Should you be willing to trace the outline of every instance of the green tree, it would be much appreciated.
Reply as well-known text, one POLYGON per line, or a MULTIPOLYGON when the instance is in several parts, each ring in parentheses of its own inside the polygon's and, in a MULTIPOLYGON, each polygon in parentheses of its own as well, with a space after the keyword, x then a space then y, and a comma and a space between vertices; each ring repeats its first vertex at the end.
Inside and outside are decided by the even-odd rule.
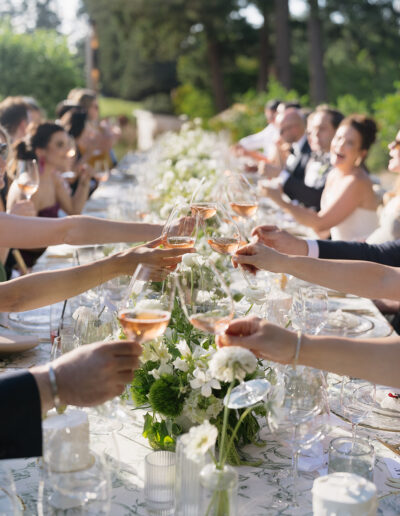
POLYGON ((11 95, 26 95, 35 97, 38 101, 47 111, 49 116, 54 116, 54 108, 59 101, 66 97, 69 90, 83 84, 80 70, 75 61, 74 57, 68 49, 66 39, 52 31, 39 30, 31 34, 16 34, 9 25, 3 23, 0 27, 0 69, 4 71, 0 85, 0 97, 5 97, 11 95))

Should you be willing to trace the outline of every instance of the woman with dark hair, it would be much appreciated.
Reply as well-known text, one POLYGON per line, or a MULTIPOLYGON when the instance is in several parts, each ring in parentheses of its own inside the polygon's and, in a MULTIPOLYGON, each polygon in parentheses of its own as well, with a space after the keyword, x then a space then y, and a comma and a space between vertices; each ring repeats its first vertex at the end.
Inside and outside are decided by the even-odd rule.
MULTIPOLYGON (((40 184, 36 193, 31 197, 38 217, 57 217, 60 208, 69 215, 80 214, 89 196, 91 173, 83 170, 79 176, 79 183, 73 195, 69 186, 60 173, 71 169, 73 158, 70 153, 71 143, 69 136, 61 126, 55 123, 45 122, 34 129, 27 141, 22 140, 14 144, 14 156, 16 160, 26 160, 35 159, 38 163, 40 174, 40 184)), ((24 197, 15 181, 10 188, 7 200, 7 210, 11 209, 19 201, 24 197)), ((23 251, 23 257, 28 267, 32 266, 44 250, 23 251)))
POLYGON ((374 231, 378 225, 378 217, 376 212, 377 200, 372 187, 372 182, 363 165, 369 149, 375 140, 377 129, 375 122, 371 119, 361 115, 353 115, 344 119, 339 126, 331 144, 331 163, 333 167, 328 174, 321 200, 321 210, 317 212, 308 209, 285 201, 279 192, 271 197, 282 209, 290 214, 300 223, 313 229, 318 235, 325 237, 329 235, 336 240, 356 240, 363 239, 374 231))

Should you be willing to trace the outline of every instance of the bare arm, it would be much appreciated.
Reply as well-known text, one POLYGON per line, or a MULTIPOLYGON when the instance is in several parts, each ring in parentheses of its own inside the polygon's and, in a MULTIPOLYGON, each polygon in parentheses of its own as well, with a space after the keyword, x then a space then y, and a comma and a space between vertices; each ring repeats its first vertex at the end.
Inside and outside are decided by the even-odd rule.
POLYGON ((269 270, 273 272, 283 272, 291 274, 301 279, 330 288, 368 298, 385 298, 395 300, 400 300, 400 269, 371 262, 340 260, 323 260, 299 256, 289 256, 278 252, 260 243, 256 243, 245 246, 238 251, 234 258, 235 262, 242 264, 253 272, 258 269, 269 270))
POLYGON ((117 276, 127 274, 132 274, 139 263, 143 262, 165 267, 173 267, 178 263, 185 252, 193 252, 195 249, 173 249, 169 250, 153 249, 145 247, 137 247, 82 266, 32 274, 9 281, 0 283, 0 311, 6 312, 13 311, 24 311, 51 304, 67 299, 117 276))
POLYGON ((0 212, 0 246, 19 248, 28 248, 45 247, 50 245, 65 244, 75 245, 126 242, 141 242, 151 240, 158 237, 162 230, 162 225, 130 222, 116 222, 88 216, 73 216, 56 219, 51 218, 25 217, 10 215, 0 212))
MULTIPOLYGON (((298 362, 303 365, 363 379, 400 388, 399 364, 400 360, 400 336, 377 339, 354 339, 335 337, 324 337, 303 335, 298 362)), ((280 363, 289 364, 293 362, 297 341, 297 335, 292 332, 268 323, 261 319, 254 317, 244 318, 231 322, 224 336, 220 337, 219 345, 237 345, 249 348, 260 357, 280 363)))
POLYGON ((360 185, 357 180, 352 180, 342 190, 337 192, 336 200, 325 209, 321 209, 318 213, 312 210, 304 207, 283 201, 279 203, 282 208, 289 213, 300 223, 311 228, 317 232, 321 232, 329 229, 337 225, 347 218, 359 205, 361 192, 360 185))
POLYGON ((61 174, 56 173, 54 178, 55 184, 57 201, 59 202, 62 209, 69 215, 73 215, 81 213, 88 198, 90 186, 90 173, 87 171, 83 171, 79 177, 77 189, 73 195, 72 195, 69 187, 60 175, 61 174))

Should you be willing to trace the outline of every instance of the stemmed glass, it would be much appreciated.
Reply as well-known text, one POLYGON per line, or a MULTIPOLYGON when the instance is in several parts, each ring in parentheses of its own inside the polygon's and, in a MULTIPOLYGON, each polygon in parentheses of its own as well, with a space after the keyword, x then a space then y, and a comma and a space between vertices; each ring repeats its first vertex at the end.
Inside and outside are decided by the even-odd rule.
POLYGON ((99 182, 106 182, 109 178, 110 173, 109 168, 109 166, 107 160, 97 160, 94 165, 95 171, 95 179, 99 182))
POLYGON ((39 172, 36 160, 18 160, 17 171, 17 184, 27 200, 30 200, 33 194, 38 190, 40 181, 39 176, 39 172))
POLYGON ((220 254, 233 256, 235 254, 241 243, 242 239, 238 226, 233 220, 228 213, 225 212, 221 206, 218 206, 212 216, 208 218, 205 230, 207 237, 207 242, 214 251, 220 254))
POLYGON ((229 206, 234 214, 239 217, 244 234, 247 234, 249 229, 248 224, 252 217, 254 217, 258 209, 258 203, 256 195, 252 187, 244 176, 236 174, 231 174, 227 177, 226 190, 229 206))
POLYGON ((359 381, 350 379, 349 381, 343 383, 341 390, 341 397, 340 401, 343 414, 350 422, 352 426, 352 443, 353 447, 357 434, 358 424, 365 419, 371 411, 372 407, 364 403, 362 399, 366 392, 370 392, 372 386, 368 385, 360 385, 359 381))
POLYGON ((139 343, 143 343, 155 339, 163 334, 169 323, 173 307, 175 291, 175 277, 173 274, 169 275, 166 270, 158 267, 146 264, 139 264, 132 278, 127 295, 120 305, 118 312, 118 319, 127 337, 139 343))
POLYGON ((163 229, 162 235, 164 240, 164 246, 168 248, 188 248, 193 246, 196 240, 199 220, 199 217, 197 213, 193 213, 189 204, 178 204, 172 210, 163 229))
POLYGON ((304 447, 308 447, 321 438, 324 431, 324 426, 315 427, 315 417, 323 411, 325 404, 324 390, 322 378, 320 372, 306 367, 299 367, 295 370, 291 368, 287 369, 285 376, 285 391, 282 402, 278 431, 285 441, 290 445, 292 452, 292 469, 293 477, 292 500, 293 505, 297 506, 298 458, 301 451, 304 447))

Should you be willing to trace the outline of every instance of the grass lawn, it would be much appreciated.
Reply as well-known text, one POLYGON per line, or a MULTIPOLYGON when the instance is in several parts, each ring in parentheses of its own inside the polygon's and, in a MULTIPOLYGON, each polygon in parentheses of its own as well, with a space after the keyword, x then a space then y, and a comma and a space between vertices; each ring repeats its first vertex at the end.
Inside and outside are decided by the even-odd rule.
POLYGON ((125 115, 131 120, 135 119, 133 118, 132 111, 140 107, 142 103, 116 98, 103 97, 99 96, 100 115, 102 118, 109 117, 116 117, 120 115, 125 115))

